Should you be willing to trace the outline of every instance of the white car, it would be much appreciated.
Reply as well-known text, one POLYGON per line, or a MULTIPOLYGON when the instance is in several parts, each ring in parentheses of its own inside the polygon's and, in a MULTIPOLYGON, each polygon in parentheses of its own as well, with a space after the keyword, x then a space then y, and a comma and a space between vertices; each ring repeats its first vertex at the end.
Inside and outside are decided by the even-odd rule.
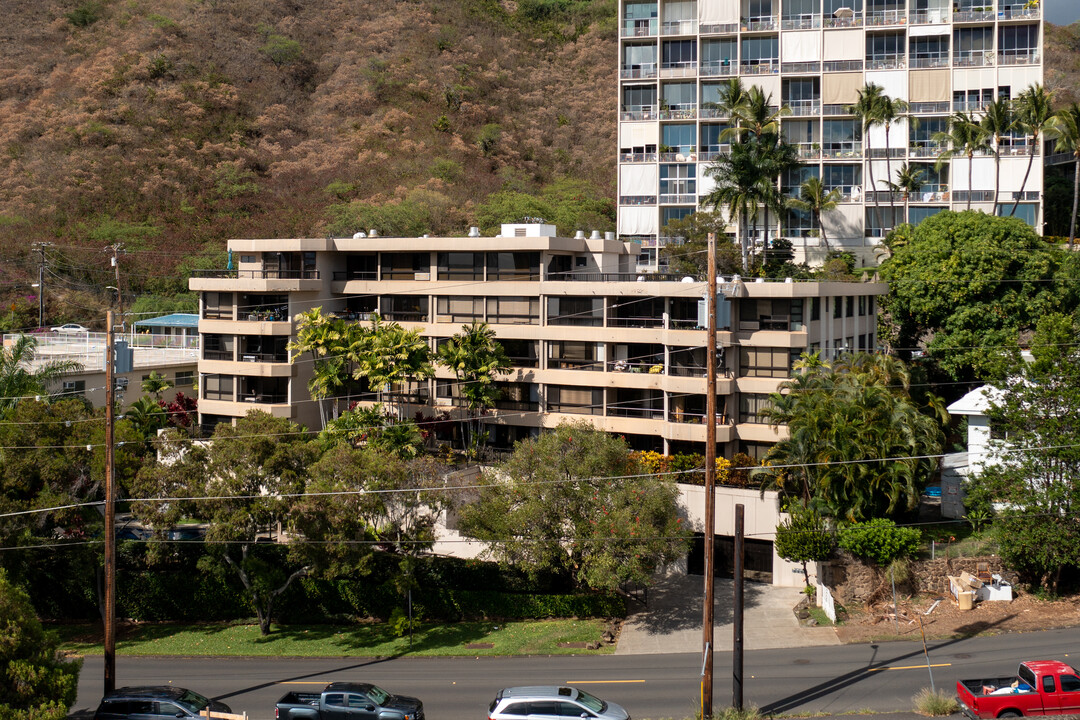
POLYGON ((89 332, 89 329, 76 323, 70 323, 50 328, 52 332, 63 333, 85 333, 89 332))

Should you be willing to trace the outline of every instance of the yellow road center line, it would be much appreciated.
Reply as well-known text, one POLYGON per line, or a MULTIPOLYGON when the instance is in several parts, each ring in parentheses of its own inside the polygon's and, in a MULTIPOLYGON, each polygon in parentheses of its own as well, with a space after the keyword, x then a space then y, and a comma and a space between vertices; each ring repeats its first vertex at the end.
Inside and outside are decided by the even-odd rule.
MULTIPOLYGON (((887 670, 923 669, 928 667, 925 663, 920 665, 902 666, 885 666, 877 668, 871 668, 867 671, 871 672, 887 670)), ((952 665, 952 663, 944 663, 940 664, 931 664, 929 667, 947 667, 952 665)))
POLYGON ((642 683, 647 682, 643 679, 637 680, 571 680, 565 681, 565 684, 613 684, 642 683))

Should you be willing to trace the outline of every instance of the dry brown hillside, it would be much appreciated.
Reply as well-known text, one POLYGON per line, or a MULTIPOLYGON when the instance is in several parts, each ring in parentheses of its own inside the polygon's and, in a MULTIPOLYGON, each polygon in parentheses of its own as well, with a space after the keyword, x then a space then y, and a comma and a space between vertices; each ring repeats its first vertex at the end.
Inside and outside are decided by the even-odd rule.
POLYGON ((1047 25, 1045 49, 1045 85, 1055 93, 1055 103, 1060 106, 1068 103, 1080 101, 1080 22, 1065 26, 1047 25))
POLYGON ((372 207, 391 206, 383 221, 433 233, 458 233, 477 220, 477 207, 493 192, 505 189, 534 193, 563 178, 582 180, 608 207, 613 193, 616 109, 614 4, 573 0, 529 0, 528 4, 482 0, 412 0, 360 3, 341 0, 103 0, 71 1, 9 0, 0 38, 0 230, 4 247, 3 284, 21 281, 35 268, 24 249, 35 241, 53 241, 57 270, 69 279, 71 290, 94 285, 108 268, 101 248, 122 241, 130 252, 123 261, 132 289, 167 292, 176 285, 154 280, 171 276, 183 256, 221 248, 226 237, 309 235, 348 230, 367 221, 372 207))

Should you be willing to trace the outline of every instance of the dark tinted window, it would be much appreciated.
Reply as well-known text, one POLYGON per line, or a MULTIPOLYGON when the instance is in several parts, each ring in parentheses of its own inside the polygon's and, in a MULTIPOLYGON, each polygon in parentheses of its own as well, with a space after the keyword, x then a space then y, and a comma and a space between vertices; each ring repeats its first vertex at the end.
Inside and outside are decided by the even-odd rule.
POLYGON ((1080 678, 1074 675, 1060 675, 1059 677, 1062 692, 1080 692, 1080 678))
POLYGON ((1055 692, 1055 682, 1053 676, 1045 676, 1042 678, 1043 682, 1043 691, 1047 693, 1051 693, 1055 692))
POLYGON ((343 693, 328 693, 324 695, 324 704, 329 706, 344 707, 346 706, 346 695, 343 693))
POLYGON ((555 716, 560 714, 559 712, 558 703, 551 701, 541 701, 537 702, 529 702, 529 715, 538 715, 555 716))
POLYGON ((160 702, 157 706, 155 714, 162 717, 178 717, 176 716, 186 717, 187 713, 183 712, 178 706, 172 703, 160 702))
POLYGON ((528 705, 525 703, 512 703, 506 706, 506 708, 499 714, 510 715, 514 715, 523 716, 528 714, 528 705))
POLYGON ((372 704, 366 696, 359 694, 350 694, 348 702, 350 708, 361 708, 366 707, 372 704))
POLYGON ((580 718, 583 715, 591 715, 587 711, 574 703, 566 702, 559 702, 560 714, 564 717, 576 717, 580 718))

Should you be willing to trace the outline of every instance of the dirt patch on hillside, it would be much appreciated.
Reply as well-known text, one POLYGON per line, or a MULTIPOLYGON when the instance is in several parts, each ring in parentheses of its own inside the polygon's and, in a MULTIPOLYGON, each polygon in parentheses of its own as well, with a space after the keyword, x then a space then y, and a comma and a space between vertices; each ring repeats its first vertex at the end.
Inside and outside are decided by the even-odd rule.
POLYGON ((928 639, 945 639, 1080 626, 1080 595, 1053 601, 1041 600, 1029 594, 1020 593, 1012 602, 980 602, 970 611, 961 611, 950 596, 932 595, 906 596, 898 599, 898 612, 894 615, 891 601, 875 604, 869 607, 847 607, 847 616, 837 628, 838 638, 845 643, 859 643, 890 639, 918 639, 920 635, 919 617, 928 639), (941 599, 933 610, 926 614, 937 599, 941 599))

